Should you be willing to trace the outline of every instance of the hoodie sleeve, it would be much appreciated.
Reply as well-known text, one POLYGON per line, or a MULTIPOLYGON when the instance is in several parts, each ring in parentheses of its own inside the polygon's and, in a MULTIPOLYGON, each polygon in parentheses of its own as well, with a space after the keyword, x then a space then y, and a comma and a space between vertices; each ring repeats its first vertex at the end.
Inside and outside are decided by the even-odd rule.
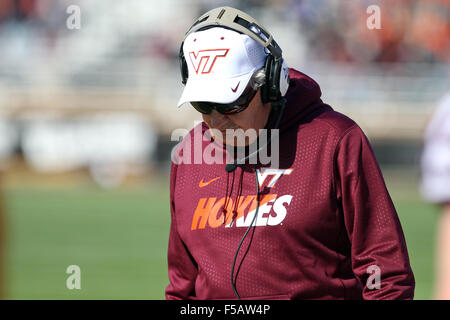
POLYGON ((389 194, 369 141, 360 128, 355 124, 344 133, 337 146, 336 152, 337 174, 337 196, 342 205, 343 217, 348 237, 351 243, 351 255, 353 272, 363 287, 363 299, 412 299, 414 295, 415 280, 410 265, 406 244, 401 225, 394 206, 389 194))
POLYGON ((176 164, 172 164, 170 183, 170 198, 171 220, 168 249, 168 269, 169 283, 166 288, 165 295, 167 300, 191 299, 195 299, 195 281, 197 274, 197 267, 193 259, 177 231, 176 214, 175 216, 176 210, 174 200, 174 194, 176 178, 177 168, 176 164))

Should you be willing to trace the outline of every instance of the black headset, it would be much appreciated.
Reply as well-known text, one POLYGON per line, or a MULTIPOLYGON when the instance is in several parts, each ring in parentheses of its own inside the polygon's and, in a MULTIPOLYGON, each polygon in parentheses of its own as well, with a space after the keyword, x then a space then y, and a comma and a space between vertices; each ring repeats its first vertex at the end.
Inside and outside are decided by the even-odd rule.
POLYGON ((215 27, 221 27, 235 31, 247 35, 255 40, 265 47, 268 52, 264 67, 265 75, 265 82, 261 88, 261 97, 263 103, 271 102, 273 107, 276 107, 276 103, 281 101, 289 85, 289 76, 287 67, 283 67, 282 51, 271 35, 254 19, 242 11, 229 7, 220 7, 211 10, 199 17, 186 33, 179 52, 179 59, 182 82, 185 85, 189 77, 187 64, 184 56, 183 45, 186 38, 191 33, 215 27), (282 85, 282 81, 287 82, 282 85))

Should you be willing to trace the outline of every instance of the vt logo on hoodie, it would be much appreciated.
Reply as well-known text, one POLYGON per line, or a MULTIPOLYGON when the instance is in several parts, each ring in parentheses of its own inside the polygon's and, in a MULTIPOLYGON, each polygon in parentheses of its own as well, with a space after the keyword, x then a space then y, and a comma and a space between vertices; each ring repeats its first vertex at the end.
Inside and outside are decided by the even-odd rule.
MULTIPOLYGON (((248 227, 252 221, 256 212, 256 208, 257 202, 256 195, 249 195, 245 196, 240 196, 234 200, 238 203, 233 203, 232 197, 223 197, 219 199, 216 197, 200 198, 194 212, 191 227, 191 231, 206 228, 204 227, 216 228, 221 226, 228 227, 232 227, 233 210, 236 210, 235 223, 235 227, 248 227)), ((287 213, 286 207, 290 205, 293 195, 264 194, 266 195, 260 195, 260 204, 255 222, 255 226, 272 226, 281 224, 287 213)), ((274 187, 279 178, 283 175, 290 175, 293 169, 276 169, 266 168, 268 169, 257 170, 260 188, 262 188, 268 177, 272 176, 266 186, 270 188, 274 187)), ((220 177, 209 180, 206 184, 201 179, 199 187, 204 187, 220 177)))

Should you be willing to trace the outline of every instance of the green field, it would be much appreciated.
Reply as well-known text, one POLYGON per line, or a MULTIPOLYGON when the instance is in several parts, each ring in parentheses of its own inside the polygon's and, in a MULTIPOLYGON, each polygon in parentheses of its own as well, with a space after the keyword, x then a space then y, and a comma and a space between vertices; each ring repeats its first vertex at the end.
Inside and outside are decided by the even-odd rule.
POLYGON ((154 188, 106 191, 93 187, 86 189, 15 189, 6 191, 7 227, 6 298, 17 299, 162 299, 167 278, 166 255, 170 215, 167 209, 168 195, 165 188, 154 188), (81 269, 81 290, 67 290, 66 285, 66 268, 70 265, 78 265, 81 269))
MULTIPOLYGON (((145 187, 125 187, 112 191, 101 190, 93 185, 61 188, 51 187, 33 187, 17 186, 4 188, 6 214, 6 233, 5 298, 10 299, 163 299, 167 278, 166 255, 170 217, 168 209, 168 186, 166 181, 145 187), (67 290, 66 285, 66 268, 70 265, 78 265, 81 269, 81 290, 67 290)), ((401 175, 385 173, 385 178, 403 225, 412 265, 416 278, 416 299, 432 299, 434 231, 438 209, 422 201, 417 191, 417 182, 415 176, 408 173, 401 175)))

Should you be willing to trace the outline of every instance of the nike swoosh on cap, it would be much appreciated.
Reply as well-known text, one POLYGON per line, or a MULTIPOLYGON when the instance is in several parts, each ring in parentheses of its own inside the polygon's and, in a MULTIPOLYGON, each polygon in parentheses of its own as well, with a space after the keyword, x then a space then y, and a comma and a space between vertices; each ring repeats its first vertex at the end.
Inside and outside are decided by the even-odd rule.
POLYGON ((199 183, 199 188, 202 188, 217 180, 221 178, 220 176, 215 178, 214 178, 206 182, 203 182, 203 177, 199 183))
POLYGON ((237 85, 234 89, 232 88, 230 89, 234 92, 236 92, 240 84, 240 80, 237 85))

